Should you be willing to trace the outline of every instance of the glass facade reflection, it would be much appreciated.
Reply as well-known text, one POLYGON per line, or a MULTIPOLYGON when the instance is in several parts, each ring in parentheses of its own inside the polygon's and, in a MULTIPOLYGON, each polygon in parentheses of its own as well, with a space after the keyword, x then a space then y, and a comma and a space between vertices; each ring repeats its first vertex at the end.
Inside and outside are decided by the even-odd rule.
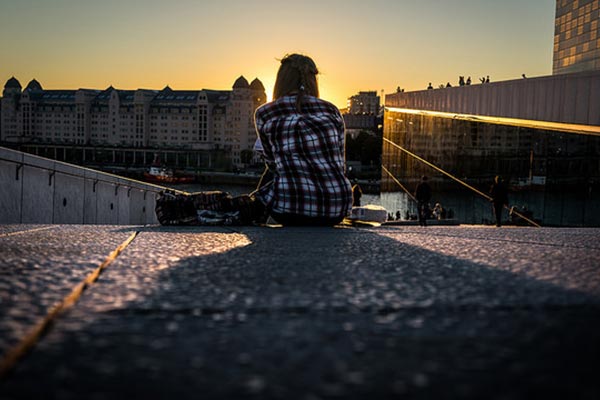
MULTIPOLYGON (((486 194, 495 175, 501 175, 511 189, 511 204, 528 208, 536 219, 547 225, 600 226, 600 128, 557 124, 550 127, 541 122, 537 125, 529 121, 495 119, 487 121, 481 117, 456 115, 386 107, 384 118, 384 138, 426 160, 486 194)), ((487 201, 413 156, 411 156, 384 140, 382 163, 408 190, 413 191, 422 175, 427 175, 436 195, 432 201, 452 206, 457 213, 456 217, 463 223, 482 223, 489 217, 487 201)), ((387 173, 382 173, 382 192, 398 192, 401 188, 387 173)))
POLYGON ((556 7, 553 59, 553 74, 596 70, 600 70, 600 0, 557 0, 556 7))

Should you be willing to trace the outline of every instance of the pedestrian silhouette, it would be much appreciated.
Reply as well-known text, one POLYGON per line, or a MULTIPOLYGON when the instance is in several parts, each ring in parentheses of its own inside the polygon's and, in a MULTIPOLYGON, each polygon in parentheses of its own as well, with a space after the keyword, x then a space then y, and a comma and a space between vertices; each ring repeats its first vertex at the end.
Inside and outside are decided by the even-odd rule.
POLYGON ((419 224, 422 226, 426 226, 426 219, 428 216, 430 211, 429 208, 429 202, 431 198, 431 189, 427 181, 428 180, 427 176, 423 176, 420 183, 417 186, 415 192, 415 198, 417 199, 417 203, 419 219, 419 224))
POLYGON ((508 193, 501 176, 496 176, 492 185, 490 189, 490 194, 492 198, 493 211, 497 227, 500 227, 502 222, 502 211, 504 206, 508 204, 508 193))

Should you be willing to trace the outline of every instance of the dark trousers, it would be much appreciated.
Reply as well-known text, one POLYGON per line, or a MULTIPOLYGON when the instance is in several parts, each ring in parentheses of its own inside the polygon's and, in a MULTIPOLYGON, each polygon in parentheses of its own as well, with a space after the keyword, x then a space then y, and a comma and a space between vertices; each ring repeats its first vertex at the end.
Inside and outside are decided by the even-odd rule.
POLYGON ((419 224, 422 226, 426 226, 426 219, 429 214, 429 210, 428 203, 423 201, 419 201, 418 204, 418 212, 419 224))

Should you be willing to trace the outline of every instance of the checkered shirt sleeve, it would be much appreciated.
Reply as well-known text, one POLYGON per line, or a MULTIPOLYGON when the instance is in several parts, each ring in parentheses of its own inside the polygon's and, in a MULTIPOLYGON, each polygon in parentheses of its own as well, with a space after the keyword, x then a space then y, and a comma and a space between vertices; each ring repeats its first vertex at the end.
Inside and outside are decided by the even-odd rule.
POLYGON ((263 145, 266 163, 274 167, 275 176, 273 181, 258 189, 256 195, 269 209, 277 213, 295 214, 311 217, 329 217, 333 218, 347 215, 352 206, 352 194, 351 185, 344 173, 344 145, 345 135, 343 119, 339 111, 333 104, 312 96, 305 96, 302 106, 302 114, 296 111, 296 96, 286 96, 265 105, 256 110, 255 117, 256 128, 263 145))

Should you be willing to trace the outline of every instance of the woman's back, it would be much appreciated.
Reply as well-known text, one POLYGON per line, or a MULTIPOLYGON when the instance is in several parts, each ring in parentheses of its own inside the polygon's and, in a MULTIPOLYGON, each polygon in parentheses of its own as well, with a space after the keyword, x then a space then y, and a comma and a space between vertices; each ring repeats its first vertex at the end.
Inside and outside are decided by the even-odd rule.
POLYGON ((337 217, 346 215, 350 210, 352 202, 352 192, 350 183, 344 173, 344 125, 340 112, 333 104, 312 96, 303 96, 300 113, 298 112, 296 95, 288 95, 280 98, 259 108, 255 115, 256 126, 265 151, 265 157, 273 165, 275 177, 272 183, 258 190, 257 195, 277 213, 284 214, 294 214, 312 217, 337 217))

